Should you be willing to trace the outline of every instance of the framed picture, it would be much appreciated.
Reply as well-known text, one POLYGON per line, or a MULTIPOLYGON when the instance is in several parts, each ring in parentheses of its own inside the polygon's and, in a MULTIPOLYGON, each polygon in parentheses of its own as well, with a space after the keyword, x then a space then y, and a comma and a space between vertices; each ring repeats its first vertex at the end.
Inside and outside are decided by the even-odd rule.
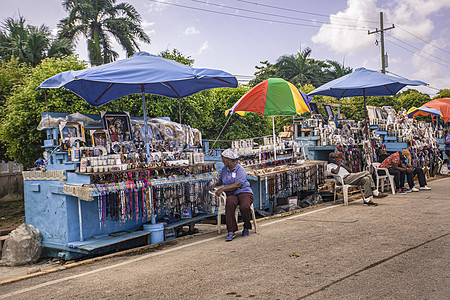
POLYGON ((324 108, 326 112, 329 117, 334 118, 334 114, 332 110, 330 105, 324 105, 324 108))
POLYGON ((130 117, 128 112, 101 112, 101 115, 104 129, 108 132, 109 136, 111 142, 119 142, 132 141, 133 137, 131 128, 130 117))
POLYGON ((371 106, 367 106, 368 115, 370 120, 372 120, 376 119, 375 110, 375 108, 371 106))
POLYGON ((383 119, 383 117, 382 112, 380 108, 376 107, 375 109, 376 113, 378 119, 383 119))
POLYGON ((94 146, 101 146, 106 147, 109 142, 109 135, 107 131, 102 129, 97 129, 99 130, 90 130, 91 139, 93 147, 94 146))
POLYGON ((74 161, 80 161, 80 157, 81 157, 80 153, 80 149, 72 149, 71 152, 71 160, 74 161))
POLYGON ((309 105, 311 110, 311 114, 314 115, 320 114, 316 103, 314 102, 310 102, 309 105))
POLYGON ((61 140, 65 143, 69 143, 70 146, 73 146, 77 141, 77 145, 80 142, 84 142, 85 140, 84 128, 81 122, 61 122, 59 126, 61 140))

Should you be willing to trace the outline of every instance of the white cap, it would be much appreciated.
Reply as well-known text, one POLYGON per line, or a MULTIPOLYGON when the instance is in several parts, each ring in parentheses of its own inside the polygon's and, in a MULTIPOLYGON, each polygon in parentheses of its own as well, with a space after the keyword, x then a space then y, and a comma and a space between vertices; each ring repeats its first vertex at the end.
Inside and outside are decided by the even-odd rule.
POLYGON ((223 151, 221 155, 226 158, 228 158, 234 160, 238 158, 238 155, 236 151, 232 149, 227 149, 223 151))

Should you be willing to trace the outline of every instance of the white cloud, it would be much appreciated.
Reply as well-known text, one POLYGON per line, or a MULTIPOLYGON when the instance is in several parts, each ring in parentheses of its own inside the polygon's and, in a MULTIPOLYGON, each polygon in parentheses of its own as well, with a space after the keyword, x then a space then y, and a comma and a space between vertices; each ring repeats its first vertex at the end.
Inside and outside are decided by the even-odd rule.
POLYGON ((346 53, 352 55, 356 54, 372 46, 376 35, 368 35, 366 30, 359 31, 354 30, 333 29, 329 27, 337 27, 350 26, 342 24, 351 24, 354 26, 369 28, 372 32, 375 28, 379 28, 379 24, 375 23, 368 23, 365 21, 378 21, 379 12, 384 11, 384 24, 386 28, 393 23, 400 28, 388 32, 398 38, 417 41, 418 39, 405 31, 413 33, 423 39, 429 39, 430 36, 435 26, 430 18, 430 15, 450 6, 450 1, 434 0, 422 1, 424 0, 399 0, 388 2, 386 7, 377 7, 377 0, 371 0, 362 1, 358 0, 347 0, 347 8, 343 11, 330 15, 330 23, 333 25, 322 25, 318 33, 311 38, 313 42, 330 48, 338 53, 346 53), (345 20, 347 19, 353 19, 358 21, 345 20))
POLYGON ((366 28, 368 23, 365 21, 374 19, 374 12, 377 11, 376 4, 376 0, 358 1, 360 0, 348 0, 346 10, 330 15, 330 21, 331 25, 322 25, 318 33, 312 37, 312 42, 329 47, 336 52, 341 53, 345 53, 351 55, 355 54, 373 45, 374 36, 368 36, 366 28), (357 27, 359 28, 363 27, 365 30, 353 30, 357 27), (348 19, 356 20, 355 21, 347 20, 348 19))
POLYGON ((144 20, 145 21, 141 22, 141 26, 147 35, 152 35, 156 33, 156 31, 153 27, 155 24, 155 22, 148 22, 144 20))
POLYGON ((438 58, 441 53, 437 48, 431 45, 432 44, 437 45, 441 45, 441 48, 448 48, 449 44, 448 40, 442 39, 430 41, 431 44, 425 44, 419 52, 415 53, 412 57, 412 62, 416 70, 419 70, 414 73, 414 77, 421 78, 426 78, 427 83, 431 86, 438 87, 448 87, 449 83, 448 77, 446 76, 445 72, 447 68, 444 65, 450 66, 450 64, 444 61, 440 61, 438 58), (440 64, 432 62, 433 61, 438 61, 440 64))
POLYGON ((199 47, 198 54, 202 54, 203 53, 207 50, 211 48, 210 47, 208 43, 208 41, 204 41, 200 48, 199 47))
POLYGON ((185 35, 199 34, 201 32, 199 31, 193 26, 190 26, 186 28, 184 32, 185 35))

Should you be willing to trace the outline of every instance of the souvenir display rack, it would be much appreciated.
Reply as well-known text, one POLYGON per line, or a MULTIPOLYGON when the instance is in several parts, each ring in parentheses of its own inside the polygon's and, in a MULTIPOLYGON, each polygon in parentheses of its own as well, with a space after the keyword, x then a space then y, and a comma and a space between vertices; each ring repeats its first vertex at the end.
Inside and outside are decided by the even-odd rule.
POLYGON ((443 128, 438 128, 433 124, 407 117, 407 113, 403 110, 397 113, 392 107, 368 107, 371 126, 373 136, 377 137, 389 153, 392 153, 406 148, 410 151, 412 158, 410 163, 414 166, 424 168, 427 177, 432 176, 437 172, 438 165, 442 162, 444 146, 443 140, 444 134, 443 128), (378 114, 370 113, 371 111, 380 112, 384 112, 383 114, 377 113, 378 114))
POLYGON ((47 138, 44 142, 45 163, 34 170, 24 172, 25 211, 27 223, 36 227, 42 232, 45 255, 72 259, 83 255, 101 253, 113 249, 146 244, 151 233, 140 229, 147 222, 154 224, 158 221, 168 223, 173 228, 190 220, 200 220, 214 214, 216 200, 208 193, 209 187, 218 175, 213 163, 205 163, 200 149, 202 136, 195 133, 195 129, 165 120, 150 119, 147 134, 141 119, 129 117, 127 113, 105 113, 100 117, 94 115, 44 113, 38 129, 47 131, 47 138), (145 138, 148 142, 148 148, 144 143, 145 138))
MULTIPOLYGON (((288 164, 265 168, 259 168, 247 171, 249 177, 253 178, 253 181, 258 183, 254 188, 254 193, 259 196, 259 206, 273 209, 277 204, 277 198, 284 197, 299 196, 302 192, 318 190, 318 186, 324 183, 324 170, 325 162, 321 161, 308 161, 302 163, 288 164)), ((255 202, 257 202, 256 198, 255 196, 255 202)))

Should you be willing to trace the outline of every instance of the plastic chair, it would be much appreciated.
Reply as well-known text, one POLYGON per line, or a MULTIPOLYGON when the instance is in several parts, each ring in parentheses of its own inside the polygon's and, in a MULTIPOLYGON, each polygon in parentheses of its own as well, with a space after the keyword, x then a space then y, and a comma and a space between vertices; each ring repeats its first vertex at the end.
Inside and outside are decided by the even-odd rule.
MULTIPOLYGON (((225 213, 226 199, 226 195, 223 191, 218 198, 215 194, 215 192, 220 188, 216 187, 213 191, 209 191, 209 193, 217 197, 218 206, 217 209, 217 226, 218 234, 222 233, 221 232, 221 215, 225 213)), ((252 215, 253 222, 253 226, 256 234, 257 231, 256 218, 256 217, 254 209, 253 202, 250 207, 252 215)), ((239 206, 238 204, 236 208, 235 215, 236 221, 238 220, 239 206)))
POLYGON ((381 163, 377 162, 373 162, 372 165, 374 168, 376 176, 376 186, 378 191, 380 191, 379 186, 381 181, 382 183, 381 188, 381 192, 385 192, 384 191, 385 180, 388 179, 389 180, 389 184, 393 195, 394 193, 395 195, 395 189, 394 176, 390 174, 388 169, 386 168, 381 168, 379 167, 381 163), (382 171, 381 170, 385 172, 385 175, 379 175, 378 171, 382 171))
POLYGON ((342 189, 343 196, 344 200, 344 206, 348 206, 348 189, 351 188, 357 188, 359 187, 363 198, 364 200, 363 188, 357 185, 344 184, 344 182, 343 177, 333 174, 332 175, 335 179, 336 182, 334 192, 334 201, 336 204, 337 191, 338 189, 342 189))

